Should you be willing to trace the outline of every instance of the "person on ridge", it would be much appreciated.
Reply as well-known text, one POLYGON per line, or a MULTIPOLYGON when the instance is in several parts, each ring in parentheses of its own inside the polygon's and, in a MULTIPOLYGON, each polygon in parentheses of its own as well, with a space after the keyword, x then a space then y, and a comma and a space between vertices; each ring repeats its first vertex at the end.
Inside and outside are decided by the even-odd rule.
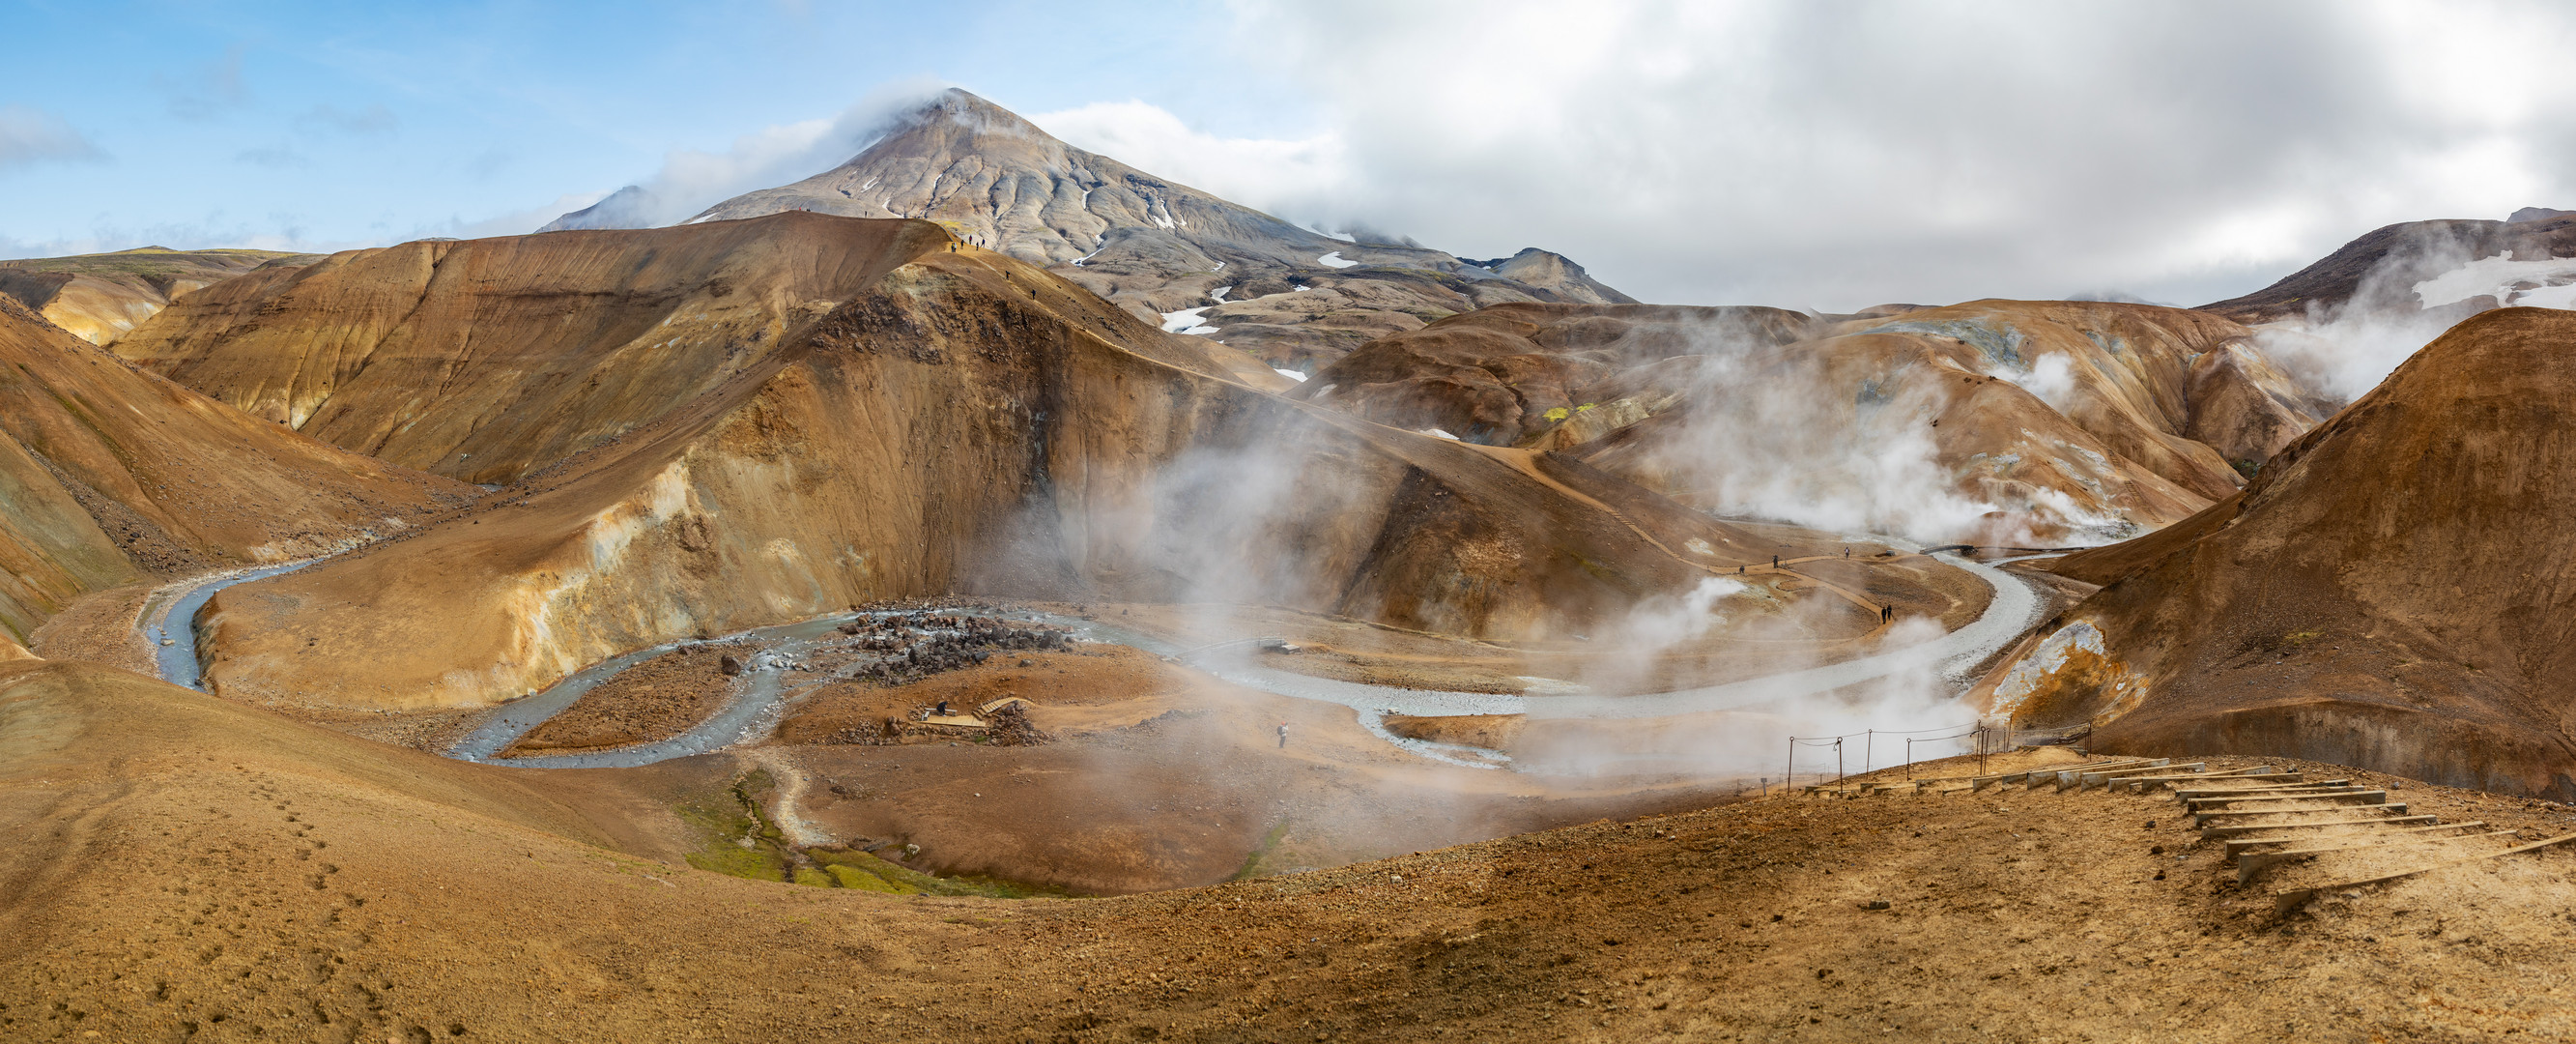
POLYGON ((1278 727, 1277 732, 1278 736, 1279 748, 1284 749, 1288 740, 1289 724, 1283 721, 1278 727))

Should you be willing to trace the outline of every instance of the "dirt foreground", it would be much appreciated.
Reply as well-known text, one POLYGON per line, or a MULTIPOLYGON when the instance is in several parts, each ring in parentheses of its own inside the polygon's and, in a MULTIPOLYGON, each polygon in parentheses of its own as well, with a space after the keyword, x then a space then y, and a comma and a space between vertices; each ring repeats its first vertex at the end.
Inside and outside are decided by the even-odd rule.
MULTIPOLYGON (((1023 900, 911 897, 750 881, 687 868, 673 802, 736 771, 715 757, 635 772, 543 772, 465 765, 351 738, 102 668, 17 661, 0 673, 0 938, 0 1036, 13 1040, 776 1040, 816 1034, 941 1041, 1624 1040, 2456 1040, 2517 1031, 2537 1039, 2576 1032, 2566 1002, 2576 855, 2545 855, 2440 873, 2274 918, 2269 885, 2244 892, 2157 798, 2006 791, 1938 798, 1770 799, 1625 823, 1604 822, 1328 870, 1117 899, 1023 900)), ((2415 810, 2558 833, 2568 810, 2412 785, 2415 810)))

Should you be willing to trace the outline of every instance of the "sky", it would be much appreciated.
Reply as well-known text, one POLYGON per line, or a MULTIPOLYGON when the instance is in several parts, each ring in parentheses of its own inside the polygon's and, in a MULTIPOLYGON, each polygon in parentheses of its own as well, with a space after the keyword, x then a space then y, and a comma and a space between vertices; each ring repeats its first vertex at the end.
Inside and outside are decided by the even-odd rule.
POLYGON ((889 106, 947 85, 978 92, 1076 145, 1291 219, 1407 237, 1475 259, 1547 247, 1645 301, 1848 309, 1884 302, 1941 303, 1985 297, 2120 297, 2192 305, 2255 290, 2377 226, 2414 219, 2500 217, 2527 204, 2576 209, 2576 83, 2553 58, 2576 51, 2576 6, 2539 4, 2303 3, 1567 2, 841 3, 819 0, 309 4, 5 0, 0 79, 0 256, 44 256, 152 246, 338 250, 426 237, 521 234, 628 183, 656 184, 698 206, 828 169, 853 153, 889 106))

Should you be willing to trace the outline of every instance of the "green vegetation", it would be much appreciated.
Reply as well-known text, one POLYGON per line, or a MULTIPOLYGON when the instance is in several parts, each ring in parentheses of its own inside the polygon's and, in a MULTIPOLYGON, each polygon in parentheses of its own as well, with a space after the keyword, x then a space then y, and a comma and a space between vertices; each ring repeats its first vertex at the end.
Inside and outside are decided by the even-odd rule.
POLYGON ((975 875, 940 877, 905 868, 862 850, 813 848, 803 853, 827 869, 846 886, 897 893, 998 898, 1065 897, 1065 892, 975 875))
POLYGON ((243 249, 220 249, 177 251, 154 246, 115 253, 0 261, 0 266, 30 272, 53 272, 98 276, 129 275, 149 279, 201 275, 211 268, 239 271, 281 258, 301 258, 319 261, 322 255, 243 249))
POLYGON ((1251 879, 1266 874, 1263 863, 1274 851, 1289 829, 1289 823, 1282 821, 1268 832, 1263 839, 1247 856, 1245 863, 1230 879, 1238 881, 1251 879))
POLYGON ((914 890, 910 890, 896 885, 857 867, 845 864, 831 863, 824 866, 830 877, 840 887, 897 895, 919 894, 914 890))
POLYGON ((777 782, 764 770, 754 770, 736 779, 730 787, 698 795, 675 806, 675 812, 696 834, 696 848, 684 857, 692 868, 749 879, 817 887, 840 887, 889 894, 1026 898, 1045 895, 1062 896, 1064 892, 978 876, 939 877, 905 868, 864 851, 819 847, 799 850, 786 842, 779 826, 762 815, 763 801, 777 782))
POLYGON ((783 882, 791 879, 788 871, 794 860, 780 842, 777 828, 760 820, 755 794, 775 784, 766 772, 757 770, 738 779, 725 791, 707 794, 683 802, 674 809, 680 818, 697 832, 698 848, 685 856, 690 865, 699 869, 750 879, 783 882))

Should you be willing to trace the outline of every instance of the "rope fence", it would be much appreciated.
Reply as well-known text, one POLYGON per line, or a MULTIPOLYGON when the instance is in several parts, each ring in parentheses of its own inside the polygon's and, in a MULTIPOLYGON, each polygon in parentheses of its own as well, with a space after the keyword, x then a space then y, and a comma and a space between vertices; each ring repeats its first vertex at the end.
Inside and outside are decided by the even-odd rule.
MULTIPOLYGON (((1834 736, 1788 737, 1787 764, 1782 782, 1785 787, 1794 785, 1798 748, 1833 749, 1835 762, 1834 779, 1838 785, 1847 775, 1844 750, 1847 739, 1858 738, 1864 739, 1863 775, 1873 770, 1875 741, 1881 735, 1904 742, 1904 767, 1915 763, 1915 746, 1974 738, 1974 752, 1980 759, 1980 775, 1989 754, 2013 749, 2017 741, 2016 731, 2009 721, 1991 722, 1981 720, 1971 723, 1910 730, 1867 729, 1861 732, 1834 736)), ((2061 741, 2059 737, 2033 735, 2043 742, 2061 741)), ((1824 783, 1824 772, 1817 770, 1818 786, 1824 783)), ((1760 781, 1767 796, 1769 779, 1760 781)))

